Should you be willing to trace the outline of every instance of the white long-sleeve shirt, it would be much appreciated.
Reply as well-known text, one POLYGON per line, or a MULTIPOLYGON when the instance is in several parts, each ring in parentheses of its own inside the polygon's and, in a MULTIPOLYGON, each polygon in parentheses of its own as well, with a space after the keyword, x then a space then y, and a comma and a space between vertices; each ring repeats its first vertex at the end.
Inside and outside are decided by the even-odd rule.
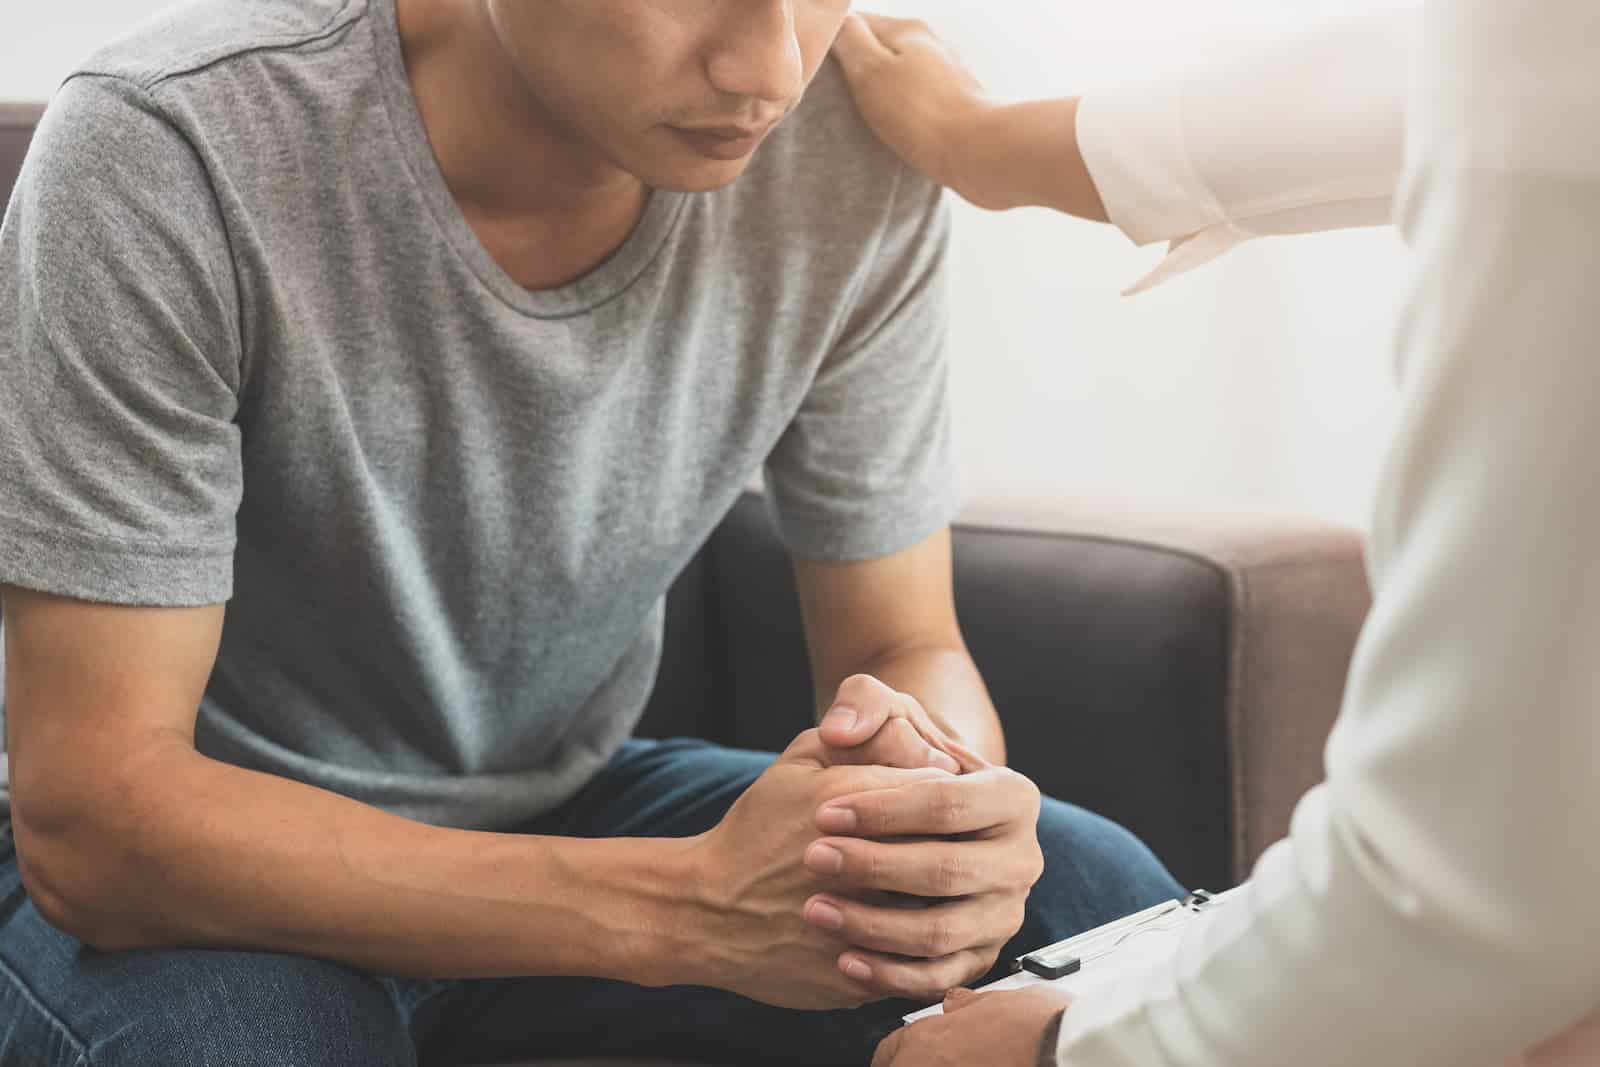
POLYGON ((1129 290, 1137 292, 1206 263, 1251 237, 1389 224, 1402 165, 1405 107, 1418 12, 1405 9, 1326 22, 1288 37, 1239 46, 1174 78, 1087 95, 1080 103, 1077 125, 1080 150, 1113 222, 1140 245, 1170 240, 1174 248, 1156 271, 1129 290))
MULTIPOLYGON (((1084 105, 1079 138, 1114 220, 1138 240, 1179 239, 1249 223, 1286 170, 1253 170, 1261 158, 1316 169, 1322 138, 1346 128, 1338 104, 1315 108, 1304 154, 1256 148, 1296 136, 1301 111, 1281 101, 1317 101, 1328 76, 1395 85, 1371 64, 1410 66, 1410 108, 1404 124, 1394 94, 1356 101, 1378 120, 1352 156, 1353 199, 1382 199, 1380 147, 1403 124, 1407 149, 1397 217, 1415 257, 1398 347, 1404 406, 1375 504, 1370 560, 1377 601, 1354 660, 1345 706, 1327 750, 1327 781, 1299 804, 1290 836, 1263 856, 1237 905, 1197 922, 1172 962, 1084 997, 1066 1012, 1059 1049, 1063 1067, 1494 1067, 1566 1029, 1537 1061, 1600 1064, 1600 519, 1600 6, 1593 0, 1433 0, 1415 19, 1417 48, 1351 55, 1330 46, 1316 62, 1280 65, 1260 56, 1244 62, 1253 84, 1229 84, 1228 71, 1084 105)), ((1297 44, 1309 58, 1337 36, 1297 44)))

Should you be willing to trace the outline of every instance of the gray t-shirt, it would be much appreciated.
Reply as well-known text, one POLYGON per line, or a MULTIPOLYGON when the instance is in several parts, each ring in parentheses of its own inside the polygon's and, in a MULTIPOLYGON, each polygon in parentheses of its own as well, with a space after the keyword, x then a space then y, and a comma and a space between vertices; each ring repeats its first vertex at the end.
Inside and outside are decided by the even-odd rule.
POLYGON ((735 186, 699 196, 657 192, 630 240, 592 273, 557 291, 522 290, 481 247, 442 180, 407 83, 391 0, 207 0, 172 10, 92 60, 62 88, 41 125, 0 234, 0 582, 105 603, 168 606, 229 602, 219 658, 198 718, 197 746, 218 759, 306 781, 436 825, 509 828, 571 797, 631 733, 654 682, 665 590, 763 465, 783 536, 797 555, 830 561, 884 556, 945 525, 955 508, 944 347, 947 216, 937 191, 874 142, 831 64, 735 186))

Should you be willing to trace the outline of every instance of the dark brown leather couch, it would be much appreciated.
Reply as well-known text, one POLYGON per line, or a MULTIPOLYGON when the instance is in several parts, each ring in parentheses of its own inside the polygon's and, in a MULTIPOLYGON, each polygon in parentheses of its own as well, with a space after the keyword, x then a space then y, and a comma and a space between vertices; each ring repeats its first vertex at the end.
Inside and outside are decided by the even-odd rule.
MULTIPOLYGON (((955 532, 957 598, 965 633, 1003 716, 1014 765, 1050 794, 1107 814, 1140 834, 1188 886, 1224 889, 1243 876, 1264 847, 1284 834, 1295 799, 1320 779, 1322 748, 1339 705, 1351 650, 1369 603, 1360 539, 1350 531, 1295 519, 1168 517, 1087 511, 1045 500, 977 512, 955 532)), ((671 594, 665 662, 641 731, 652 736, 699 736, 742 747, 777 750, 812 722, 812 699, 797 604, 787 562, 758 497, 742 500, 680 579, 671 594)), ((34 106, 0 105, 0 194, 9 193, 39 109, 34 106)))

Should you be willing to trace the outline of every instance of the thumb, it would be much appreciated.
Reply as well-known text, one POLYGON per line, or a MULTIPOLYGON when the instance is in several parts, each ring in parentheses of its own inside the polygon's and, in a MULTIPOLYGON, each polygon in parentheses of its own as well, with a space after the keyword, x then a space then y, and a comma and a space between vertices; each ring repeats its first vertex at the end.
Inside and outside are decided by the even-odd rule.
POLYGON ((865 18, 856 12, 847 15, 834 44, 833 53, 853 83, 877 63, 893 56, 892 52, 881 42, 865 18))
POLYGON ((835 704, 819 723, 819 734, 823 743, 836 748, 852 748, 866 743, 875 737, 889 717, 891 711, 882 701, 862 701, 851 705, 835 704))

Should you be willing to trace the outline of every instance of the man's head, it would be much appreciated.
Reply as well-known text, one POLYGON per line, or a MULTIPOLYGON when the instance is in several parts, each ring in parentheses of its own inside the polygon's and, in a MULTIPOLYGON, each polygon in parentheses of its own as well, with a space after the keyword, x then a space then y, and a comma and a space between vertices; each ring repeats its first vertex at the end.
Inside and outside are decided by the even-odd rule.
POLYGON ((572 139, 655 188, 699 192, 726 185, 742 173, 766 132, 796 105, 827 54, 849 8, 851 0, 483 0, 498 41, 540 112, 572 139))

